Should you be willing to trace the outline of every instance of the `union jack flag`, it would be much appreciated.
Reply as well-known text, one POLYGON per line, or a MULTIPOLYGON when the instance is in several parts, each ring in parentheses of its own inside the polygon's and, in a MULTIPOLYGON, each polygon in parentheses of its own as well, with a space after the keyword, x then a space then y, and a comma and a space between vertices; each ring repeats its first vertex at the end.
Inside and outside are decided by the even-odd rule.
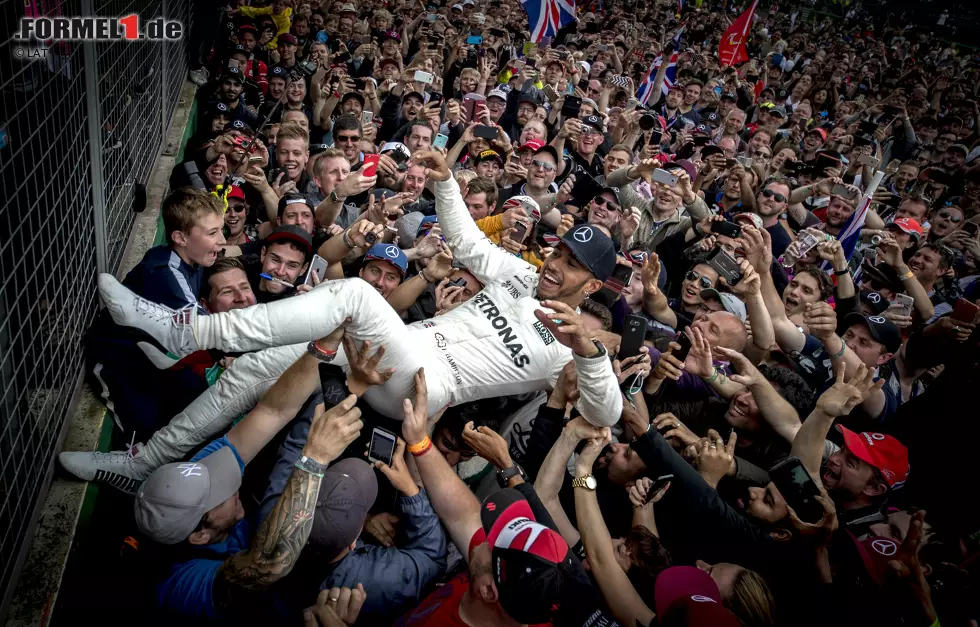
POLYGON ((522 0, 522 4, 528 16, 531 40, 536 43, 540 42, 544 37, 555 37, 559 29, 574 20, 576 13, 576 5, 575 0, 522 0))
MULTIPOLYGON (((636 97, 640 104, 647 107, 652 98, 652 89, 655 77, 662 63, 662 54, 653 61, 650 69, 644 78, 637 92, 636 97)), ((675 82, 676 78, 676 62, 679 54, 673 54, 670 59, 665 75, 662 87, 662 94, 666 95, 675 82)), ((654 102, 660 98, 655 98, 654 102)))

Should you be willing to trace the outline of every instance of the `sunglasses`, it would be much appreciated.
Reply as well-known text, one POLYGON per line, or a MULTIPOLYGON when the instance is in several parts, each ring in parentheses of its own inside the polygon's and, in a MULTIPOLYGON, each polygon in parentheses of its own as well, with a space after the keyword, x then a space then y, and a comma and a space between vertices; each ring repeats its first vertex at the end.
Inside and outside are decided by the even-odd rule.
POLYGON ((359 136, 345 136, 339 135, 335 137, 335 142, 346 143, 355 143, 361 140, 359 136))
POLYGON ((228 203, 228 210, 237 213, 243 213, 247 210, 244 204, 234 204, 228 203))
POLYGON ((783 195, 779 193, 774 192, 769 189, 765 189, 761 194, 766 198, 774 198, 778 202, 782 203, 787 201, 787 198, 783 195))
POLYGON ((596 196, 593 200, 593 203, 598 207, 604 206, 604 205, 609 207, 609 209, 617 212, 621 211, 621 207, 619 205, 600 196, 596 196))
POLYGON ((691 281, 698 281, 702 289, 707 289, 711 288, 711 281, 707 278, 698 274, 693 271, 688 271, 685 276, 686 280, 691 281))
POLYGON ((556 165, 551 163, 538 160, 532 160, 532 165, 543 170, 547 172, 551 172, 556 170, 556 165))
POLYGON ((948 212, 942 211, 938 214, 940 218, 944 218, 955 224, 961 222, 963 216, 954 216, 948 212))

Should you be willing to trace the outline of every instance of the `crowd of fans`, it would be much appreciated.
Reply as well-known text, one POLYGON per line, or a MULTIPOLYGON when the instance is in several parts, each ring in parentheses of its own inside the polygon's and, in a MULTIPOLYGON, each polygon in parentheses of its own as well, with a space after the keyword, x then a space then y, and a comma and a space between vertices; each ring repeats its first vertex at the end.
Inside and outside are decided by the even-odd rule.
POLYGON ((605 0, 578 7, 576 19, 535 44, 525 8, 514 0, 414 1, 277 0, 227 7, 190 79, 197 83, 196 126, 162 207, 167 244, 151 250, 122 283, 105 274, 98 281, 105 308, 86 338, 90 372, 130 447, 113 453, 64 452, 60 463, 74 475, 131 493, 141 568, 152 581, 147 597, 169 621, 326 625, 903 625, 976 625, 973 578, 980 531, 971 483, 980 343, 980 165, 978 56, 947 46, 918 28, 871 24, 856 7, 841 19, 804 18, 786 8, 758 13, 750 25, 746 62, 727 68, 717 59, 720 37, 745 5, 605 0))

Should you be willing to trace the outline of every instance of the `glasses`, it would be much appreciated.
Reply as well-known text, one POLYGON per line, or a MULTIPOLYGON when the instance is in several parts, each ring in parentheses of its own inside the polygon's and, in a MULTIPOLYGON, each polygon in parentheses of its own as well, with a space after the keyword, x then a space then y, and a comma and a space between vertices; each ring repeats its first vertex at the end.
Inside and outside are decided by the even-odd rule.
POLYGON ((942 218, 946 219, 955 224, 960 222, 962 220, 962 216, 957 216, 945 211, 941 211, 938 215, 942 218))
POLYGON ((688 271, 685 276, 686 280, 691 281, 698 281, 702 289, 707 289, 711 288, 711 281, 706 277, 700 275, 693 271, 688 271))
POLYGON ((532 165, 547 172, 551 172, 556 170, 556 165, 551 163, 538 160, 532 160, 532 165))
POLYGON ((609 207, 609 209, 617 212, 621 211, 621 207, 619 205, 600 196, 596 196, 592 202, 598 207, 604 206, 604 205, 609 207))
POLYGON ((237 213, 243 213, 247 210, 244 204, 234 204, 228 203, 228 210, 237 213))
POLYGON ((346 143, 355 143, 361 140, 359 136, 352 136, 348 135, 348 136, 339 135, 335 137, 335 142, 346 143))
POLYGON ((765 189, 761 194, 766 198, 774 198, 778 202, 782 203, 787 201, 787 198, 783 195, 779 193, 774 192, 769 189, 765 189))

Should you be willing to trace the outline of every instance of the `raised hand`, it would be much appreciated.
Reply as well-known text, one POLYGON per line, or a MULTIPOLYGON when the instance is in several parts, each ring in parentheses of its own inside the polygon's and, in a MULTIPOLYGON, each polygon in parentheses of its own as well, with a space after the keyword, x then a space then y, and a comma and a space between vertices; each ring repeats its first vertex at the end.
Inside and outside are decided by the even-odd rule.
POLYGON ((548 313, 540 309, 534 311, 536 317, 555 337, 562 344, 570 348, 577 354, 584 357, 590 357, 596 354, 599 350, 592 341, 590 333, 580 315, 568 305, 560 301, 550 300, 541 301, 542 306, 552 309, 553 313, 548 313))
POLYGON ((383 371, 378 371, 377 367, 385 352, 384 346, 380 347, 371 355, 371 341, 364 341, 359 350, 350 336, 345 336, 343 340, 344 348, 351 371, 348 377, 348 387, 352 393, 361 396, 370 387, 376 385, 383 385, 390 379, 394 372, 394 368, 390 368, 383 371))
POLYGON ((492 464, 500 471, 513 465, 507 442, 496 432, 485 426, 475 427, 473 421, 469 421, 464 427, 462 434, 464 440, 479 456, 492 464))
POLYGON ((844 367, 840 367, 836 375, 834 384, 817 399, 816 409, 829 416, 838 417, 847 415, 859 404, 869 397, 872 392, 880 390, 885 380, 874 381, 874 371, 867 368, 864 364, 860 364, 851 377, 845 381, 844 367))

